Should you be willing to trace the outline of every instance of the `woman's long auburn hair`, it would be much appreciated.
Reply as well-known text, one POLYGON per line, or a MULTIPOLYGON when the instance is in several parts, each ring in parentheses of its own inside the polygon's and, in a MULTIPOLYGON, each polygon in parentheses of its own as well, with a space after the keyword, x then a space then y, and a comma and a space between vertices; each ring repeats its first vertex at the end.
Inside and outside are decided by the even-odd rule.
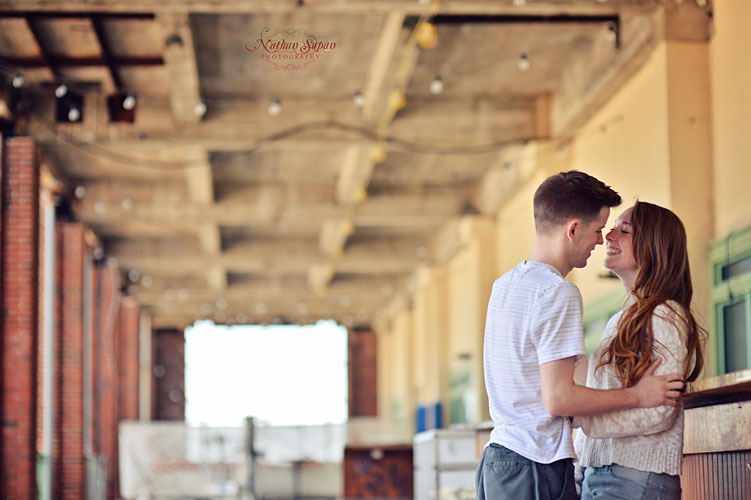
POLYGON ((631 216, 632 240, 633 252, 638 268, 632 291, 635 301, 625 310, 618 323, 616 335, 602 354, 598 368, 607 364, 612 364, 617 377, 626 388, 638 382, 650 366, 655 343, 650 320, 659 304, 665 304, 674 309, 667 301, 673 301, 678 304, 680 310, 674 311, 675 315, 685 328, 687 353, 687 363, 684 378, 687 382, 695 380, 703 368, 702 342, 707 332, 697 324, 690 307, 693 293, 688 257, 686 232, 683 223, 671 210, 653 204, 636 201, 631 216), (691 362, 692 357, 695 361, 692 369, 691 362))

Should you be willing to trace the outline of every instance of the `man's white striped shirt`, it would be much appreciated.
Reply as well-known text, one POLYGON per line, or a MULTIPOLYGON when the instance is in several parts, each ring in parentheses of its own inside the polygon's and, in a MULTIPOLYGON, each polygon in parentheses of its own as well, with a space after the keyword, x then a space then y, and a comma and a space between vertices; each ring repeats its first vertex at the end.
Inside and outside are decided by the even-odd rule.
POLYGON ((584 355, 581 294, 575 285, 565 280, 558 270, 546 264, 528 260, 521 263, 495 281, 488 306, 484 343, 484 370, 491 417, 494 423, 490 441, 504 446, 536 462, 549 463, 562 459, 575 457, 571 436, 572 427, 570 417, 552 417, 543 407, 539 366, 544 363, 574 356, 578 358, 584 355))

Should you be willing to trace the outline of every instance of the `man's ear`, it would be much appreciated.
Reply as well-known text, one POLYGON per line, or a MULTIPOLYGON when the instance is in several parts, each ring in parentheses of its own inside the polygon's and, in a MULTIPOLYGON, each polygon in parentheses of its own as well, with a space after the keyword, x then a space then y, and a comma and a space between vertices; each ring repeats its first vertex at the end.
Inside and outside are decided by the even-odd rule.
POLYGON ((575 239, 575 232, 581 229, 581 225, 579 219, 575 219, 568 222, 566 226, 566 238, 572 241, 575 239))

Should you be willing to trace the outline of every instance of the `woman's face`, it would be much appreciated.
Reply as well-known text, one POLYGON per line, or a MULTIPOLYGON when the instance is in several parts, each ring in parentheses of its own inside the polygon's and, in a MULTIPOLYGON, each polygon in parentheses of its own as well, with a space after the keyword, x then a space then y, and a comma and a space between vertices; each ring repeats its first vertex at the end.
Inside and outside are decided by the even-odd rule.
POLYGON ((630 207, 621 214, 616 220, 613 228, 607 233, 606 238, 607 243, 606 248, 607 254, 603 265, 618 276, 627 286, 631 287, 635 278, 638 269, 638 265, 633 253, 632 240, 632 236, 631 215, 634 207, 630 207))

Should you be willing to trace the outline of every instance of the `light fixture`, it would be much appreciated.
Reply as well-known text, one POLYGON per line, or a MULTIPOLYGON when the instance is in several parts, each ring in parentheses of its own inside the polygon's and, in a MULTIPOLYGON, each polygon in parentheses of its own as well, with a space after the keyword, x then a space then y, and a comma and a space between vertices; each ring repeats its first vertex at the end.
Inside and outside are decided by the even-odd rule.
POLYGON ((523 6, 526 4, 526 0, 513 0, 513 5, 519 7, 519 6, 523 6))
POLYGON ((530 67, 530 63, 526 55, 527 54, 522 53, 519 57, 517 64, 519 70, 523 72, 529 71, 530 67))
POLYGON ((81 199, 85 196, 86 190, 85 186, 81 185, 77 185, 74 191, 74 195, 77 199, 81 199))
POLYGON ((617 33, 616 28, 614 24, 610 23, 607 27, 606 38, 607 36, 608 41, 613 42, 615 42, 617 38, 617 33))
POLYGON ((55 95, 58 99, 62 99, 68 92, 68 88, 66 84, 62 83, 56 87, 55 91, 55 95))
POLYGON ((355 91, 352 98, 353 100, 354 105, 359 108, 363 107, 365 102, 365 98, 360 91, 355 91))
POLYGON ((129 92, 128 92, 124 98, 123 99, 122 104, 122 108, 125 110, 129 110, 127 111, 134 109, 136 104, 136 99, 135 95, 129 92))
POLYGON ((275 98, 271 103, 268 108, 268 114, 271 116, 276 116, 280 114, 282 109, 281 100, 277 98, 275 98))
POLYGON ((12 86, 17 89, 22 87, 24 84, 24 78, 22 74, 18 73, 16 73, 13 77, 12 82, 12 86))
POLYGON ((429 87, 430 92, 435 95, 441 94, 443 90, 443 85, 441 77, 437 74, 431 81, 429 87))
POLYGON ((127 211, 128 210, 130 210, 133 206, 133 202, 132 198, 128 197, 124 197, 122 200, 121 204, 123 209, 127 211))
POLYGON ((390 109, 397 111, 403 109, 406 105, 406 98, 403 92, 399 89, 393 89, 390 93, 388 99, 388 105, 390 109))
POLYGON ((80 120, 81 114, 80 110, 75 105, 71 105, 68 111, 67 118, 68 116, 68 121, 72 122, 76 122, 80 120))
POLYGON ((128 92, 118 92, 107 97, 107 105, 109 113, 110 121, 114 123, 134 123, 137 104, 137 100, 135 94, 128 92))
POLYGON ((56 101, 56 122, 61 123, 72 123, 84 121, 84 100, 83 96, 73 92, 69 92, 66 86, 66 91, 56 101))
POLYGON ((426 21, 419 24, 417 30, 416 37, 418 46, 423 49, 433 49, 437 44, 438 38, 436 25, 426 21))
POLYGON ((204 101, 199 101, 195 106, 193 111, 194 111, 195 116, 199 117, 200 118, 204 116, 206 114, 207 110, 207 106, 204 101))
POLYGON ((375 164, 383 163, 387 157, 387 152, 384 146, 379 144, 373 147, 371 151, 371 161, 375 164))

